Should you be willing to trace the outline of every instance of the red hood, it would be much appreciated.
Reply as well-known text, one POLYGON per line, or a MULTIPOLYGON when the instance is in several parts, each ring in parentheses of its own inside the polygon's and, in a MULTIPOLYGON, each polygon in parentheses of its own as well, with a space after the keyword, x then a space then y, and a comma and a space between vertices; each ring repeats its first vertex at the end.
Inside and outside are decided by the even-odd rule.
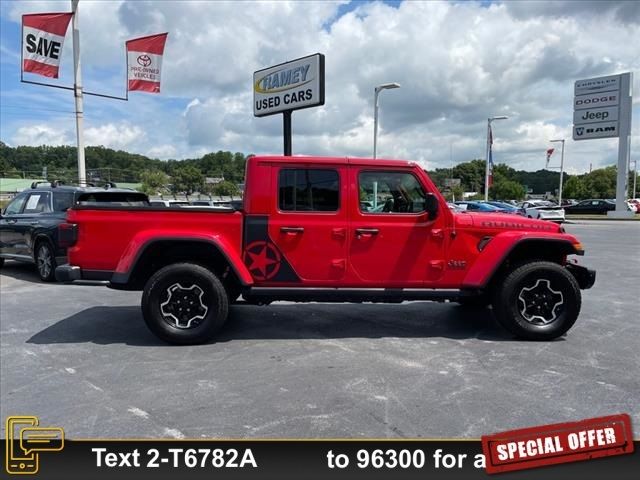
POLYGON ((472 227, 476 230, 484 230, 497 232, 502 231, 527 231, 536 232, 563 233, 564 229, 561 226, 549 221, 533 219, 513 214, 497 213, 461 212, 454 215, 457 228, 467 228, 472 227))

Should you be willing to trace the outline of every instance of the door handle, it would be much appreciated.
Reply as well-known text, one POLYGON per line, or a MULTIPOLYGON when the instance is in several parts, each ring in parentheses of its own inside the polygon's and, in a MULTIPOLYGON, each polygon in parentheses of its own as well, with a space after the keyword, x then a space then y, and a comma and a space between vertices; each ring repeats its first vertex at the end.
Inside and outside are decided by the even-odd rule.
POLYGON ((379 230, 375 228, 359 228, 355 230, 356 236, 359 238, 363 236, 371 236, 379 234, 379 230))
POLYGON ((39 223, 39 221, 35 220, 33 221, 31 221, 30 224, 33 225, 38 225, 39 223))
POLYGON ((13 224, 17 223, 17 220, 15 219, 9 219, 8 221, 7 219, 7 224, 13 224))
POLYGON ((280 232, 282 233, 289 234, 301 234, 305 231, 303 227, 288 227, 284 226, 280 228, 280 232))

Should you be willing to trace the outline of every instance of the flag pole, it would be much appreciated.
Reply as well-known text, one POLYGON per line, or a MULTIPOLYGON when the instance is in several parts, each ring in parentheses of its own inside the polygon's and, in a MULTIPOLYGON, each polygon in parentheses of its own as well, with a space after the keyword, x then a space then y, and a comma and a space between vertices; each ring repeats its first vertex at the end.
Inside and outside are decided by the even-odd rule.
POLYGON ((76 120, 77 146, 78 180, 79 185, 83 186, 86 185, 86 179, 85 156, 83 130, 83 99, 81 69, 78 9, 79 0, 71 0, 71 3, 73 15, 72 19, 73 39, 74 75, 75 116, 76 120))

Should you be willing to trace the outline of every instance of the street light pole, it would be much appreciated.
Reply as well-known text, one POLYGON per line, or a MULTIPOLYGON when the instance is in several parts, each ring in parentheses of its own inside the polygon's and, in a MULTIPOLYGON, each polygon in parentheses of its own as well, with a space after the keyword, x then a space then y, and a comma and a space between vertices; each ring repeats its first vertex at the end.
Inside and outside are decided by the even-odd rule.
POLYGON ((503 120, 509 118, 506 116, 497 116, 493 117, 489 117, 487 120, 487 141, 486 145, 485 170, 485 202, 488 201, 489 186, 490 168, 489 155, 490 157, 492 138, 491 129, 491 125, 492 121, 497 120, 503 120))
POLYGON ((378 120, 378 111, 379 107, 378 100, 379 93, 383 90, 388 89, 400 88, 400 84, 396 83, 387 83, 375 87, 374 92, 374 129, 373 152, 373 158, 376 159, 377 153, 377 142, 378 120))
POLYGON ((551 143, 556 143, 561 142, 562 146, 561 151, 560 177, 558 195, 558 205, 562 207, 562 200, 563 178, 563 172, 564 156, 565 138, 562 139, 550 140, 551 143))

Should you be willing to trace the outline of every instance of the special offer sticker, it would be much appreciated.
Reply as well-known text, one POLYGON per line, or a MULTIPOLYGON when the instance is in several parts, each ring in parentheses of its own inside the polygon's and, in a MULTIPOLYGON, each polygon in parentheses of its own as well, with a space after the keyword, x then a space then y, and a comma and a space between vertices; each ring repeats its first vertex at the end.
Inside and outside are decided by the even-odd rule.
POLYGON ((610 416, 587 419, 576 422, 565 423, 541 426, 509 431, 482 437, 482 446, 486 461, 486 471, 491 474, 583 460, 607 456, 632 453, 634 449, 630 418, 626 413, 610 416))

